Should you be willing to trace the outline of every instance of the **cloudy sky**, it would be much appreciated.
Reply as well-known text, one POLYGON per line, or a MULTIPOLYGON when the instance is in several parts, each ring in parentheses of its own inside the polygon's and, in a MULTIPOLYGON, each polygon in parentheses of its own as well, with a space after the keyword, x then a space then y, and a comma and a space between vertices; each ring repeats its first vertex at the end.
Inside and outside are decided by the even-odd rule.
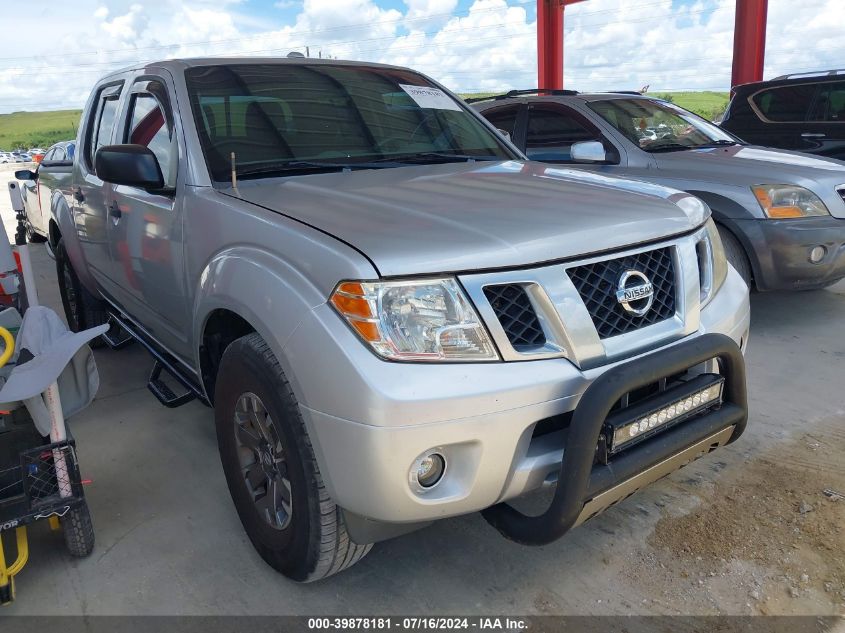
MULTIPOLYGON (((49 0, 16 5, 0 22, 0 112, 81 107, 93 83, 107 71, 142 61, 173 57, 237 55, 282 55, 292 50, 336 58, 386 62, 418 68, 461 93, 536 86, 536 0, 76 0, 60 2, 49 0)), ((588 0, 566 9, 565 36, 566 86, 578 89, 636 89, 649 83, 652 90, 725 90, 729 88, 735 0, 588 0)), ((824 68, 845 67, 845 44, 840 27, 845 19, 845 0, 770 0, 765 76, 824 68)))

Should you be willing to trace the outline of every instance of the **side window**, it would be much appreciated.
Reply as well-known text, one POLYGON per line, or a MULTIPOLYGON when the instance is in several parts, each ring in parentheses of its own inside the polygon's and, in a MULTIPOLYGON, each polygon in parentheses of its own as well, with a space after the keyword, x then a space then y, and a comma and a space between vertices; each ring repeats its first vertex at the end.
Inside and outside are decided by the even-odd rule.
POLYGON ((110 143, 119 99, 120 86, 108 86, 100 90, 97 97, 96 106, 93 110, 86 135, 86 142, 84 156, 87 167, 93 171, 94 157, 98 148, 110 143))
POLYGON ((530 160, 547 161, 571 161, 570 147, 575 143, 585 141, 602 141, 600 134, 589 126, 582 118, 570 110, 560 107, 532 107, 529 111, 526 141, 526 154, 530 160))
POLYGON ((845 122, 845 82, 834 82, 836 83, 821 84, 818 96, 809 120, 816 121, 845 122))
POLYGON ((812 103, 816 88, 815 84, 801 84, 792 86, 784 86, 763 91, 753 96, 753 102, 766 119, 776 122, 801 122, 806 120, 812 103))
POLYGON ((507 106, 489 111, 484 113, 485 118, 489 120, 496 128, 506 131, 514 138, 516 123, 520 106, 516 105, 514 106, 507 106))
POLYGON ((58 147, 54 149, 53 155, 51 160, 56 161, 65 161, 65 153, 64 148, 58 147))
POLYGON ((42 161, 42 163, 46 162, 50 162, 56 159, 54 157, 56 152, 56 150, 55 149, 51 149, 43 156, 42 161))
MULTIPOLYGON (((164 111, 160 101, 150 93, 143 92, 132 95, 130 105, 130 112, 124 138, 126 143, 146 146, 154 153, 159 163, 164 179, 166 188, 175 186, 176 174, 176 145, 174 135, 169 122, 173 119, 164 111)), ((159 85, 160 89, 164 91, 164 87, 159 85)))

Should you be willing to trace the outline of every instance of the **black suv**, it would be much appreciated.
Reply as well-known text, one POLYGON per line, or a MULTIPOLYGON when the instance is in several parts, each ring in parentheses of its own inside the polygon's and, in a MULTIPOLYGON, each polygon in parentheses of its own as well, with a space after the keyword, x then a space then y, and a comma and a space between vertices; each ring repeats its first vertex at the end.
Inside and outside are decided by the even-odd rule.
POLYGON ((845 70, 831 70, 812 73, 785 75, 771 80, 740 85, 734 88, 734 94, 722 121, 721 126, 749 143, 818 154, 845 161, 845 70))

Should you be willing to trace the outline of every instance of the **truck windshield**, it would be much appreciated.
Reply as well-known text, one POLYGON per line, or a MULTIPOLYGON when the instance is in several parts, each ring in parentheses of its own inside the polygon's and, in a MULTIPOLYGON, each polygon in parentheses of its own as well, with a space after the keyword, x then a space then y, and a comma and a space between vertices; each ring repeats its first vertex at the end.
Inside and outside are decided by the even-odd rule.
POLYGON ((322 64, 253 64, 195 67, 185 73, 193 113, 205 158, 213 179, 221 182, 230 178, 233 153, 238 177, 267 177, 286 173, 363 168, 381 168, 409 164, 478 160, 504 160, 516 158, 491 131, 457 101, 415 72, 398 69, 322 64))
POLYGON ((670 103, 647 99, 610 99, 587 103, 589 107, 628 138, 646 151, 652 152, 669 151, 680 151, 689 149, 739 144, 738 139, 715 125, 692 113, 670 103))

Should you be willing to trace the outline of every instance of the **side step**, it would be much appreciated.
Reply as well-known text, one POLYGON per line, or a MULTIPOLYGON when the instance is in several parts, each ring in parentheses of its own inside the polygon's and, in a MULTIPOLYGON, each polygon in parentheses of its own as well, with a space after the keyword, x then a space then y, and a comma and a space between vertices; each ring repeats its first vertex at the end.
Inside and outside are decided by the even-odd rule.
POLYGON ((158 360, 156 360, 147 385, 149 390, 159 401, 163 405, 169 408, 175 408, 183 405, 195 399, 196 395, 191 388, 184 384, 180 376, 174 374, 158 360), (171 376, 186 389, 184 393, 180 395, 176 395, 166 383, 161 378, 162 371, 166 371, 171 376))
POLYGON ((112 311, 109 316, 109 322, 114 330, 123 333, 129 339, 128 343, 122 338, 117 339, 117 345, 124 346, 134 340, 143 346, 153 358, 155 362, 147 384, 148 389, 159 401, 163 405, 170 408, 179 407, 195 399, 200 400, 203 404, 210 405, 201 388, 191 379, 190 374, 181 370, 176 359, 169 353, 161 349, 150 339, 112 311), (184 389, 184 393, 177 395, 162 378, 163 373, 170 377, 184 389))
POLYGON ((111 349, 116 350, 122 349, 133 343, 135 340, 131 334, 116 320, 114 316, 110 314, 107 323, 110 327, 101 337, 111 349))

